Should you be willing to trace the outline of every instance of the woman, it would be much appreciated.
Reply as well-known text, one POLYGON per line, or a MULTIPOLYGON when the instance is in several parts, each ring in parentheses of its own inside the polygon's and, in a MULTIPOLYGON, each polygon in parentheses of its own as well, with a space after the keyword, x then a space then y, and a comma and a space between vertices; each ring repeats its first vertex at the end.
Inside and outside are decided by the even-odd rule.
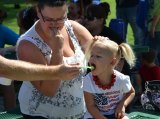
MULTIPOLYGON (((21 36, 17 44, 18 59, 28 61, 34 63, 46 65, 55 65, 65 63, 79 63, 83 66, 84 56, 83 52, 88 42, 92 39, 92 35, 81 25, 76 22, 67 20, 67 5, 65 0, 39 0, 37 4, 37 15, 39 19, 31 28, 31 29, 21 36)), ((82 118, 85 110, 83 96, 82 83, 82 79, 80 74, 79 76, 69 81, 61 81, 65 79, 52 81, 48 80, 49 81, 34 81, 30 82, 28 81, 24 81, 21 87, 19 94, 20 109, 25 118, 36 118, 40 119, 47 118, 74 118, 72 119, 82 118)))
POLYGON ((119 35, 110 28, 106 26, 106 18, 107 20, 109 13, 110 15, 110 5, 106 2, 102 3, 101 3, 97 5, 96 4, 92 4, 88 5, 87 9, 86 10, 86 14, 85 18, 84 25, 91 33, 94 36, 98 35, 102 36, 107 37, 119 44, 123 42, 123 39, 120 38, 119 35))

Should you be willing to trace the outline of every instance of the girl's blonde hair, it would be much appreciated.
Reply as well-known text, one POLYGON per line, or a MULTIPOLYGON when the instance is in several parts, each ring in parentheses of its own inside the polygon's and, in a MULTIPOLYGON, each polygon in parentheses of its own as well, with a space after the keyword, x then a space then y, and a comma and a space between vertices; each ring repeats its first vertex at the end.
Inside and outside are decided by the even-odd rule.
POLYGON ((115 42, 106 37, 97 36, 99 37, 94 37, 92 41, 90 43, 86 51, 86 57, 87 61, 89 60, 91 52, 92 49, 95 44, 100 43, 105 46, 106 50, 106 54, 107 52, 108 54, 114 56, 116 59, 121 60, 119 59, 124 58, 130 66, 132 68, 135 64, 136 58, 132 49, 127 43, 122 43, 119 45, 115 42))

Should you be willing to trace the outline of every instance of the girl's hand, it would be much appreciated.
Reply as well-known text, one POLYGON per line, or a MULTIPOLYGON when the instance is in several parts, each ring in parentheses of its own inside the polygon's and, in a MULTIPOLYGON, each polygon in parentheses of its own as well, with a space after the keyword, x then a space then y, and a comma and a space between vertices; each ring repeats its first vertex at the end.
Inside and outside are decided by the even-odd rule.
POLYGON ((125 115, 125 106, 120 104, 119 104, 116 109, 115 116, 117 119, 120 119, 124 117, 125 115))

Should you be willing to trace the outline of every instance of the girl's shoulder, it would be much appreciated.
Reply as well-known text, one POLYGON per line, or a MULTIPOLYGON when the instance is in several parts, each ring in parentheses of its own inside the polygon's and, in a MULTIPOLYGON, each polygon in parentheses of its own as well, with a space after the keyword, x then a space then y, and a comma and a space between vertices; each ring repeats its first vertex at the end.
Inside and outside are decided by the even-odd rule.
POLYGON ((92 78, 92 73, 90 72, 84 76, 84 80, 92 80, 93 76, 92 78))

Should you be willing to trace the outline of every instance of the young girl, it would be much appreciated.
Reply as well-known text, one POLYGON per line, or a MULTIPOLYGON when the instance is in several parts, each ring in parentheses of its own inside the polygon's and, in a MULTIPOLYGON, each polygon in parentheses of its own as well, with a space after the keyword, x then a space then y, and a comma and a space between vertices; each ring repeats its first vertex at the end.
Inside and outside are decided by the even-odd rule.
POLYGON ((85 115, 84 119, 92 119, 90 118, 99 119, 128 119, 128 118, 125 114, 125 109, 126 107, 132 100, 134 98, 135 92, 131 84, 129 76, 127 76, 115 70, 114 69, 116 65, 119 61, 122 58, 126 58, 125 59, 129 64, 131 67, 134 66, 135 61, 135 57, 133 52, 129 45, 125 43, 123 43, 119 45, 113 41, 110 40, 106 37, 96 36, 90 45, 86 54, 87 59, 89 60, 89 64, 95 68, 88 74, 87 75, 84 80, 84 93, 87 109, 88 110, 85 115))

